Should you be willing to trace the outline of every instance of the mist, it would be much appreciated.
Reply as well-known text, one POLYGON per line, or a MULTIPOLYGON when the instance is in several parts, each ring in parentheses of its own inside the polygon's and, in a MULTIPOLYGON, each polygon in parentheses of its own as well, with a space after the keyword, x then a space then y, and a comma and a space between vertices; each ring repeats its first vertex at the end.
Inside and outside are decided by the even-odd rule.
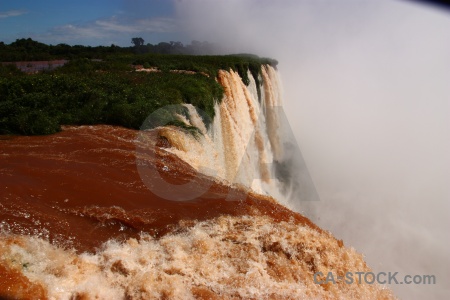
POLYGON ((189 0, 176 2, 177 15, 190 39, 224 44, 226 52, 248 52, 277 59, 284 87, 284 108, 321 201, 295 203, 295 208, 363 254, 374 271, 398 271, 400 275, 436 275, 437 285, 389 285, 398 297, 405 299, 443 299, 450 295, 450 261, 449 257, 450 199, 450 57, 450 12, 408 1, 220 1, 189 0))

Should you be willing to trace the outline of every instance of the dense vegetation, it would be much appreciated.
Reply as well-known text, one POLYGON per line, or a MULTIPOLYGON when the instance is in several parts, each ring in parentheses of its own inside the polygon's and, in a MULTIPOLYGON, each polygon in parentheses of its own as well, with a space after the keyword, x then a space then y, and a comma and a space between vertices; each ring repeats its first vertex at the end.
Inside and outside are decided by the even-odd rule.
POLYGON ((0 42, 0 61, 25 61, 38 60, 65 59, 83 58, 102 59, 112 54, 124 53, 139 54, 151 53, 158 54, 176 54, 199 55, 212 55, 222 53, 218 46, 207 42, 192 41, 191 44, 184 45, 180 42, 171 41, 169 42, 163 42, 153 45, 149 43, 145 44, 143 38, 132 38, 131 42, 135 46, 125 47, 120 47, 113 44, 109 46, 99 46, 93 47, 89 46, 77 45, 71 46, 67 44, 48 45, 35 41, 30 38, 26 39, 23 38, 9 44, 0 42))
MULTIPOLYGON (((136 54, 118 51, 116 53, 102 54, 102 60, 93 60, 89 58, 73 58, 65 65, 52 71, 47 71, 36 74, 26 74, 18 70, 14 64, 4 65, 0 64, 0 134, 21 134, 32 135, 49 134, 59 131, 61 125, 104 124, 121 125, 130 128, 139 129, 145 119, 158 109, 173 104, 190 103, 206 113, 202 116, 207 124, 214 118, 214 103, 222 98, 223 89, 215 79, 219 69, 232 69, 237 71, 248 85, 249 80, 247 74, 248 69, 258 79, 262 63, 276 65, 276 61, 248 55, 210 56, 171 55, 155 54, 136 54), (136 72, 133 65, 158 68, 161 72, 136 72), (177 73, 172 70, 185 70, 197 72, 195 74, 177 73)), ((161 112, 159 122, 165 124, 171 117, 161 112)), ((186 110, 177 113, 187 114, 186 110)), ((182 125, 172 121, 176 125, 182 125)))

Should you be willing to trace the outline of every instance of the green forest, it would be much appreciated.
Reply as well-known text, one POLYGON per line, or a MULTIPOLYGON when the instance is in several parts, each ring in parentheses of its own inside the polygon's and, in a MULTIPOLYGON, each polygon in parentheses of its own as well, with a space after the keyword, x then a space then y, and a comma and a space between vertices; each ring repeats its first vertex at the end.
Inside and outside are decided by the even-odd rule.
MULTIPOLYGON (((42 135, 55 133, 61 130, 61 125, 88 125, 101 124, 118 125, 138 130, 148 115, 162 107, 173 104, 190 103, 207 114, 202 116, 208 125, 214 117, 214 103, 222 98, 223 90, 216 80, 217 74, 220 69, 237 71, 248 85, 248 70, 258 81, 262 64, 278 65, 276 60, 246 54, 234 55, 202 55, 168 54, 141 51, 142 43, 136 43, 134 47, 91 47, 62 45, 50 46, 28 39, 22 39, 8 45, 0 42, 0 134, 42 135), (17 66, 19 61, 56 60, 67 60, 63 66, 34 73, 23 72, 17 66), (159 72, 137 72, 135 67, 155 68, 159 72), (173 70, 192 71, 196 74, 177 73, 173 70)), ((161 124, 166 124, 164 120, 167 116, 161 115, 161 124)), ((180 126, 184 124, 172 124, 180 126)))

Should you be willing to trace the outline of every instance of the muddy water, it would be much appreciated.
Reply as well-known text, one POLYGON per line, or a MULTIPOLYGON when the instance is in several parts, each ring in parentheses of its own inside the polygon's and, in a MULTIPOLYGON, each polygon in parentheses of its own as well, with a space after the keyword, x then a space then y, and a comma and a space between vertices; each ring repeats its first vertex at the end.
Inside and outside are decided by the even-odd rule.
POLYGON ((157 169, 163 179, 173 184, 182 184, 191 180, 200 188, 210 187, 205 194, 191 201, 179 202, 164 199, 154 194, 142 181, 136 167, 136 131, 117 127, 101 126, 66 127, 62 132, 50 136, 18 137, 3 137, 0 141, 0 228, 3 232, 38 237, 65 248, 74 248, 79 252, 87 251, 92 252, 103 243, 111 239, 125 240, 131 237, 138 237, 143 232, 158 237, 177 229, 179 221, 197 220, 201 221, 224 215, 236 216, 241 215, 266 215, 278 221, 293 218, 298 222, 308 224, 312 228, 317 228, 305 218, 288 210, 265 197, 239 190, 233 190, 235 201, 226 200, 231 188, 216 181, 212 178, 201 175, 188 165, 164 149, 167 145, 162 142, 154 150, 153 157, 149 158, 148 167, 157 169))
POLYGON ((239 186, 231 187, 199 173, 167 150, 171 145, 167 139, 160 138, 156 130, 145 135, 156 147, 148 147, 137 139, 137 131, 108 126, 65 127, 59 134, 34 137, 3 137, 0 141, 0 299, 394 299, 390 291, 380 285, 319 284, 312 281, 316 272, 342 274, 349 270, 370 271, 362 256, 313 224, 307 219, 278 204, 271 198, 252 193, 239 186), (181 202, 168 200, 153 192, 159 177, 170 183, 169 192, 207 191, 193 200, 181 202), (142 182, 137 166, 154 169, 142 182))

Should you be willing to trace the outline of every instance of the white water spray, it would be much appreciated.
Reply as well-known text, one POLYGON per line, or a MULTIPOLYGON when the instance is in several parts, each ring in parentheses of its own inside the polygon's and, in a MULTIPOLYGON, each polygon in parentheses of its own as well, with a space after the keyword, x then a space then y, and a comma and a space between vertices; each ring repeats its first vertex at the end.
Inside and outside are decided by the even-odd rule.
POLYGON ((273 67, 265 65, 261 70, 262 83, 260 87, 261 95, 259 100, 257 83, 250 72, 248 72, 249 84, 245 85, 238 73, 231 70, 227 71, 223 70, 219 71, 218 80, 224 89, 224 95, 221 103, 215 105, 215 117, 208 131, 196 109, 191 104, 185 104, 189 113, 189 119, 179 118, 188 124, 197 127, 203 135, 196 138, 185 132, 171 128, 160 128, 160 135, 165 136, 174 147, 169 149, 196 169, 209 175, 217 177, 230 183, 235 183, 250 187, 255 191, 262 194, 268 194, 280 198, 278 182, 275 178, 274 167, 273 163, 280 160, 283 156, 283 147, 280 135, 280 120, 275 108, 281 106, 281 93, 278 73, 273 67))

